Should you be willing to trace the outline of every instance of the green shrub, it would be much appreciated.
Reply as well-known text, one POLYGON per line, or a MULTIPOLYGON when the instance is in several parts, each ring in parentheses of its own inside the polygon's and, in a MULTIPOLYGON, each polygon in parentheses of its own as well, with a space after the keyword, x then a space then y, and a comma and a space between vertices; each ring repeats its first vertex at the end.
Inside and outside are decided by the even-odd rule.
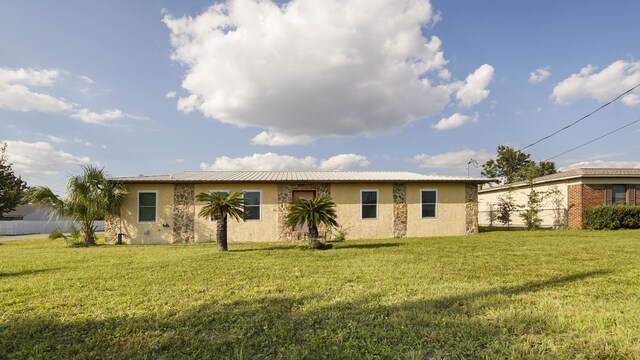
POLYGON ((596 207, 584 210, 583 217, 585 226, 590 229, 599 230, 632 229, 636 229, 640 228, 640 206, 609 205, 611 206, 596 206, 596 207))
POLYGON ((333 229, 335 232, 332 242, 342 242, 346 240, 350 227, 346 228, 342 227, 343 226, 338 226, 333 229))

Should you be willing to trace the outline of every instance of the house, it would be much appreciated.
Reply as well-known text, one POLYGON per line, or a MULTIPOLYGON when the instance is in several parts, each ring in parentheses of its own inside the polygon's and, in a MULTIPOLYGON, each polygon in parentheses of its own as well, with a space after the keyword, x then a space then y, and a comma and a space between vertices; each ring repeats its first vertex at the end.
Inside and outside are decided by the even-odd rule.
MULTIPOLYGON (((533 180, 533 189, 546 194, 540 215, 543 227, 554 227, 565 226, 575 229, 583 229, 583 211, 598 205, 620 204, 633 205, 640 203, 640 194, 636 189, 640 184, 640 169, 620 168, 580 168, 540 177, 533 180)), ((495 214, 495 210, 501 196, 511 193, 516 203, 520 205, 526 205, 527 199, 531 186, 526 182, 519 182, 510 184, 479 189, 479 222, 481 226, 500 225, 495 220, 491 221, 490 214, 495 214)), ((523 220, 516 214, 512 214, 513 226, 523 226, 523 220)))
MULTIPOLYGON (((195 195, 202 192, 245 192, 245 218, 243 222, 229 221, 228 232, 230 241, 291 241, 302 237, 305 229, 286 227, 285 222, 292 197, 331 196, 336 204, 337 220, 342 227, 348 229, 348 239, 434 236, 471 234, 478 232, 477 215, 477 187, 487 179, 460 177, 432 176, 408 172, 284 171, 189 171, 169 175, 121 177, 111 179, 125 184, 128 193, 119 217, 112 217, 106 220, 106 242, 115 242, 118 233, 122 233, 123 242, 136 244, 206 242, 215 241, 216 233, 215 220, 201 218, 197 214, 205 204, 194 201, 195 195)), ((320 229, 328 239, 331 235, 331 229, 320 229)))
POLYGON ((19 204, 15 209, 2 215, 0 218, 0 221, 18 221, 25 220, 25 217, 33 216, 34 213, 38 210, 37 206, 30 204, 19 204))

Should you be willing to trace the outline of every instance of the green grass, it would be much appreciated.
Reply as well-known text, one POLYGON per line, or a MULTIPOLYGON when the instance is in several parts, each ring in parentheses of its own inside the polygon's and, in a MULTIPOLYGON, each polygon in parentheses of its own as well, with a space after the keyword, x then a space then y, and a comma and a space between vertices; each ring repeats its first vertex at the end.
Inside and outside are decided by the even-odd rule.
POLYGON ((403 358, 640 358, 640 231, 593 232, 581 231, 502 232, 463 237, 340 242, 330 251, 304 251, 287 244, 230 244, 230 253, 218 253, 214 245, 128 246, 65 247, 63 241, 39 240, 0 243, 0 358, 288 358, 403 358))

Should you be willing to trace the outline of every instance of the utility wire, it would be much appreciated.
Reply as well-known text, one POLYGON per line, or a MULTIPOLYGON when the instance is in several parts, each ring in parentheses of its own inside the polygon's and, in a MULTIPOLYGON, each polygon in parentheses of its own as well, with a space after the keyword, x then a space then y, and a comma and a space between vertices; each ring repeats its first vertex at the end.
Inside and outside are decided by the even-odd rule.
POLYGON ((520 152, 521 151, 537 144, 571 127, 596 113, 602 109, 608 106, 634 90, 640 86, 640 82, 638 84, 622 93, 612 100, 604 104, 593 111, 570 124, 556 131, 551 134, 544 137, 524 147, 520 148, 520 152))
POLYGON ((636 120, 616 129, 598 137, 580 145, 571 149, 554 156, 549 158, 543 161, 548 161, 563 155, 587 145, 603 138, 614 133, 632 125, 636 123, 640 122, 640 119, 636 120))

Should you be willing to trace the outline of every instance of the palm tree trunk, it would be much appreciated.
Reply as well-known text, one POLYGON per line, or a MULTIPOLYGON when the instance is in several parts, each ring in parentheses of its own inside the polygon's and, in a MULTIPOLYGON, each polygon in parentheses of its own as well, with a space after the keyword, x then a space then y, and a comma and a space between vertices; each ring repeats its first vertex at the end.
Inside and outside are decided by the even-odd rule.
POLYGON ((96 244, 95 237, 95 233, 91 221, 86 221, 86 219, 83 223, 82 227, 83 227, 82 231, 84 236, 84 241, 86 245, 94 245, 96 244))
POLYGON ((317 228, 318 227, 314 225, 309 227, 309 236, 311 239, 311 247, 314 249, 319 249, 321 248, 321 244, 318 238, 319 238, 319 233, 317 228))
POLYGON ((228 218, 224 217, 222 218, 217 220, 217 239, 218 250, 221 251, 228 251, 227 236, 227 219, 228 218))

